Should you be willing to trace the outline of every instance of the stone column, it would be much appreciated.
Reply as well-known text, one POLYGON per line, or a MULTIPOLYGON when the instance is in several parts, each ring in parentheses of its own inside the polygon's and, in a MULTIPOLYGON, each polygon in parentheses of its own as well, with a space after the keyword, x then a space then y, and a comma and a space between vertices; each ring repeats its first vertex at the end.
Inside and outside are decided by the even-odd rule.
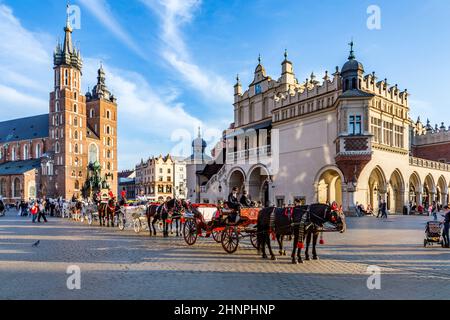
POLYGON ((416 203, 417 207, 420 203, 421 206, 423 203, 423 193, 421 192, 417 192, 416 195, 417 195, 417 199, 418 203, 416 203))
POLYGON ((353 183, 349 183, 347 186, 348 202, 348 210, 347 212, 352 216, 356 214, 356 210, 355 195, 357 189, 357 185, 356 187, 351 184, 353 183))
POLYGON ((441 205, 444 206, 448 205, 447 195, 448 197, 447 193, 442 192, 441 195, 441 205))

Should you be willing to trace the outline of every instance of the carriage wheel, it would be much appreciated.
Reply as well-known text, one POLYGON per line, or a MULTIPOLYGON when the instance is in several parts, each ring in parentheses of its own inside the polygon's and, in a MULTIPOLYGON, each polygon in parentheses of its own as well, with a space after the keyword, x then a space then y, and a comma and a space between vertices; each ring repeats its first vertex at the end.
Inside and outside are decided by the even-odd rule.
POLYGON ((136 234, 140 233, 142 227, 141 223, 139 219, 134 219, 133 226, 135 233, 138 233, 136 234))
POLYGON ((232 227, 230 227, 225 229, 222 233, 222 246, 227 253, 232 254, 236 252, 238 248, 239 244, 239 234, 238 230, 232 227))
POLYGON ((197 227, 194 221, 193 220, 189 220, 184 224, 183 231, 183 235, 186 243, 191 246, 195 244, 196 242, 198 237, 197 232, 197 227))
POLYGON ((212 232, 212 236, 215 241, 215 242, 220 243, 222 242, 222 232, 216 231, 215 230, 212 232))
POLYGON ((257 240, 257 234, 255 233, 251 233, 250 238, 250 239, 252 246, 256 249, 258 249, 257 240))

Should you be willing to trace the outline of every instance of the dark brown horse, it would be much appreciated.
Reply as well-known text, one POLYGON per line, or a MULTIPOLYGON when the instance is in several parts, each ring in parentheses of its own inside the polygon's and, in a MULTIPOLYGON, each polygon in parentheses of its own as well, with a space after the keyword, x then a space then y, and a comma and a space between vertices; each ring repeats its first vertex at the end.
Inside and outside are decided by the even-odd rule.
POLYGON ((322 204, 316 204, 308 206, 299 206, 291 208, 268 208, 262 209, 258 217, 257 229, 258 241, 258 251, 262 248, 262 258, 268 258, 265 251, 265 247, 267 244, 272 260, 277 260, 272 250, 270 242, 270 234, 274 233, 277 237, 280 248, 280 254, 284 255, 283 244, 283 240, 285 236, 293 236, 293 241, 292 264, 303 263, 301 256, 301 250, 304 246, 306 240, 305 260, 310 260, 309 255, 309 248, 312 239, 313 247, 312 252, 314 261, 318 259, 316 247, 318 238, 323 229, 325 224, 332 226, 334 230, 343 233, 346 229, 345 216, 341 213, 332 209, 330 206, 322 204))
POLYGON ((109 198, 108 203, 103 203, 103 202, 98 205, 98 210, 100 226, 113 227, 114 227, 114 217, 116 213, 116 207, 117 205, 115 200, 114 199, 110 199, 109 198))
POLYGON ((152 231, 154 236, 156 236, 156 229, 155 224, 161 220, 163 224, 163 236, 168 238, 169 234, 169 225, 173 224, 174 219, 176 223, 176 234, 178 238, 181 232, 181 219, 183 210, 185 210, 189 207, 187 202, 183 200, 172 199, 162 204, 152 204, 147 207, 146 212, 147 220, 149 228, 150 236, 152 236, 152 231))

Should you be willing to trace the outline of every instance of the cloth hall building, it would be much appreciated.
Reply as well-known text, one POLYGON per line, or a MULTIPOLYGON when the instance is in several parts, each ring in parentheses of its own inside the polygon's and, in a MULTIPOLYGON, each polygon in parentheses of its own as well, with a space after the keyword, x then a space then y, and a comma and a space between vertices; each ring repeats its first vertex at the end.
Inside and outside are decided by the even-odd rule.
POLYGON ((105 84, 105 73, 102 66, 98 71, 97 85, 85 95, 81 94, 82 80, 82 60, 80 51, 75 48, 72 41, 72 27, 68 21, 64 29, 65 34, 64 43, 57 45, 54 54, 54 87, 49 100, 49 113, 0 123, 0 196, 7 202, 15 202, 22 199, 26 200, 38 197, 63 198, 68 199, 81 196, 83 186, 88 178, 88 167, 90 163, 100 165, 103 181, 110 186, 112 191, 117 195, 117 108, 116 99, 109 91, 105 84))
POLYGON ((288 58, 287 51, 281 66, 281 76, 277 79, 268 76, 260 59, 254 74, 254 79, 245 92, 238 76, 234 91, 234 122, 226 132, 220 144, 224 146, 219 158, 207 165, 205 171, 213 166, 217 168, 214 175, 199 172, 203 201, 214 202, 225 199, 233 186, 247 190, 254 201, 260 201, 264 204, 272 203, 279 206, 291 204, 296 198, 308 203, 337 201, 347 213, 353 213, 357 203, 371 206, 376 210, 381 200, 386 201, 390 212, 402 213, 405 205, 410 203, 426 205, 434 201, 447 205, 450 179, 450 130, 443 125, 434 127, 410 120, 409 94, 407 90, 400 90, 397 85, 390 85, 386 79, 380 81, 375 73, 366 74, 362 63, 356 60, 353 45, 347 62, 332 74, 326 73, 321 82, 314 75, 300 83, 296 78, 292 63, 288 58))

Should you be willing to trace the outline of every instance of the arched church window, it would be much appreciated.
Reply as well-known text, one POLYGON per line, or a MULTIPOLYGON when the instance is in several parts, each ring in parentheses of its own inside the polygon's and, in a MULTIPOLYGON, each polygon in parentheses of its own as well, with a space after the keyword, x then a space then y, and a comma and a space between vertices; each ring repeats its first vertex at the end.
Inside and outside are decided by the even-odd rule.
POLYGON ((59 112, 60 111, 60 107, 59 102, 56 102, 55 105, 55 112, 59 112))
POLYGON ((74 151, 77 155, 79 151, 79 149, 78 144, 75 144, 74 149, 74 151))
POLYGON ((76 139, 77 141, 78 137, 78 131, 75 131, 74 134, 74 139, 76 139))
POLYGON ((73 109, 74 113, 78 113, 78 111, 77 104, 74 104, 73 109))
POLYGON ((29 147, 26 143, 26 145, 24 145, 23 152, 23 160, 27 160, 29 156, 29 147))
POLYGON ((68 79, 69 81, 68 76, 68 71, 66 68, 64 75, 64 80, 65 86, 68 86, 68 79))
POLYGON ((55 153, 60 153, 60 147, 59 142, 56 142, 55 145, 55 153))
POLYGON ((36 159, 40 158, 41 154, 41 145, 39 144, 37 144, 35 148, 35 157, 36 159))
POLYGON ((15 198, 19 198, 21 196, 20 187, 20 182, 19 178, 16 178, 13 183, 13 197, 15 198))
POLYGON ((353 90, 358 88, 356 86, 357 81, 356 83, 356 78, 353 78, 352 81, 352 88, 353 90))
POLYGON ((76 117, 75 116, 73 122, 74 126, 78 126, 78 118, 76 117))
POLYGON ((80 185, 79 182, 80 181, 75 181, 75 185, 74 186, 75 190, 79 190, 80 185))

